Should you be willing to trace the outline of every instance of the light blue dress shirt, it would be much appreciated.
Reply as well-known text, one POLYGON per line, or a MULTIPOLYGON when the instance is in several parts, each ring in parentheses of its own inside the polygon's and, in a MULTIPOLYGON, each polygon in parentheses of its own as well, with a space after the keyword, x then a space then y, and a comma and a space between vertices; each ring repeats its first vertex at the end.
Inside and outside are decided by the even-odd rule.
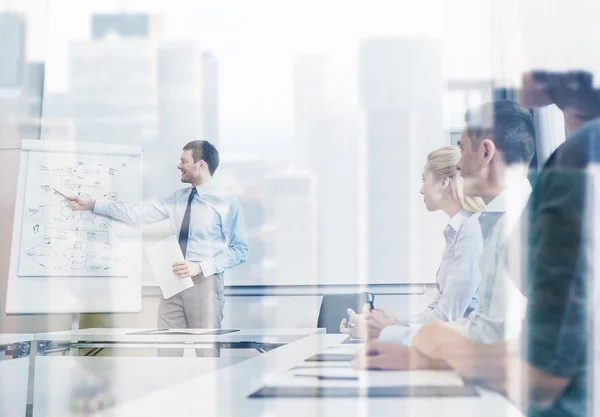
POLYGON ((479 286, 481 277, 479 264, 483 248, 483 240, 478 220, 478 214, 473 214, 465 210, 461 210, 450 220, 444 231, 446 245, 437 274, 437 294, 425 311, 405 321, 406 326, 388 326, 380 333, 380 339, 410 345, 410 341, 421 325, 434 320, 453 321, 469 315, 475 308, 477 304, 477 290, 479 286))
POLYGON ((488 204, 479 218, 484 238, 484 248, 480 264, 482 280, 479 290, 479 302, 476 308, 467 318, 458 320, 448 325, 459 331, 470 339, 480 343, 489 343, 516 339, 521 331, 527 300, 518 287, 521 277, 516 275, 522 272, 517 268, 511 268, 508 262, 508 250, 525 255, 527 247, 508 247, 510 236, 520 222, 532 190, 531 185, 526 178, 505 189, 488 204))
MULTIPOLYGON (((191 219, 187 250, 185 260, 200 263, 204 277, 220 273, 246 261, 248 256, 248 241, 243 214, 237 199, 219 188, 212 180, 197 187, 197 194, 192 201, 191 210, 191 219)), ((191 186, 177 191, 163 199, 134 204, 100 199, 96 201, 93 212, 107 216, 131 225, 137 225, 153 223, 168 219, 174 235, 178 237, 191 191, 191 186)))

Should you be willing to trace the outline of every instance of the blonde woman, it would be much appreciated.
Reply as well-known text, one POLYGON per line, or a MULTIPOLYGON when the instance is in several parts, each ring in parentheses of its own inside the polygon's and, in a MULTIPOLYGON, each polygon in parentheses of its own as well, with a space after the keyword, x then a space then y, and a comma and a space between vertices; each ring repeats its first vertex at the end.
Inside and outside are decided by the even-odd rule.
POLYGON ((437 292, 435 298, 422 313, 403 321, 399 320, 392 314, 382 309, 376 308, 370 311, 367 306, 360 315, 348 309, 354 327, 346 327, 346 318, 340 323, 340 331, 354 337, 367 338, 377 338, 409 345, 413 335, 420 325, 434 320, 453 321, 466 316, 475 308, 477 301, 476 295, 480 280, 479 262, 483 246, 483 240, 479 224, 474 213, 482 211, 484 207, 483 201, 478 198, 465 197, 462 188, 462 181, 457 168, 460 157, 460 149, 453 147, 443 147, 432 152, 428 155, 422 176, 423 184, 421 190, 426 208, 430 212, 441 210, 445 212, 450 219, 443 232, 446 244, 436 278, 437 282, 437 292))

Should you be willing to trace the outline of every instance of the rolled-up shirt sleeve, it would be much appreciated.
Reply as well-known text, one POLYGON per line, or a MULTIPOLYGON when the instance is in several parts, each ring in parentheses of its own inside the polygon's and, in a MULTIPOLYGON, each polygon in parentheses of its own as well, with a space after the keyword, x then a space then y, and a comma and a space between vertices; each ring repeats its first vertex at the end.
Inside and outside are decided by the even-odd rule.
POLYGON ((215 256, 209 259, 200 262, 203 276, 208 276, 219 273, 246 262, 248 258, 248 238, 243 213, 237 199, 232 199, 229 209, 222 220, 222 231, 226 241, 226 247, 215 256))

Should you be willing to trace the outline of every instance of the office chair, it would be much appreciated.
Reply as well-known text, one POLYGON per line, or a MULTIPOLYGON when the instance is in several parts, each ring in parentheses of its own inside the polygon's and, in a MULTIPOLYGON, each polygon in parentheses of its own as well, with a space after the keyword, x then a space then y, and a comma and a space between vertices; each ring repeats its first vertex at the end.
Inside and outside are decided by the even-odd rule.
POLYGON ((344 294, 324 295, 322 301, 318 317, 317 328, 326 328, 326 333, 331 334, 340 334, 339 326, 342 319, 348 318, 347 309, 350 308, 357 312, 361 311, 364 305, 374 298, 373 293, 363 292, 364 293, 344 294))

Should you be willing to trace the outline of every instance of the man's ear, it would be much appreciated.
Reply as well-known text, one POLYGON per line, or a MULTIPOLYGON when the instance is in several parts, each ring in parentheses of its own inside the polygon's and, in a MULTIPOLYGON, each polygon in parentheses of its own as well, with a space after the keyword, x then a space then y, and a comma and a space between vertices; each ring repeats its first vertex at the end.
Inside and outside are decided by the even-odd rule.
POLYGON ((494 142, 490 139, 483 139, 483 140, 480 145, 480 150, 482 153, 482 157, 484 161, 484 162, 489 163, 492 159, 494 156, 496 152, 496 147, 494 142))

